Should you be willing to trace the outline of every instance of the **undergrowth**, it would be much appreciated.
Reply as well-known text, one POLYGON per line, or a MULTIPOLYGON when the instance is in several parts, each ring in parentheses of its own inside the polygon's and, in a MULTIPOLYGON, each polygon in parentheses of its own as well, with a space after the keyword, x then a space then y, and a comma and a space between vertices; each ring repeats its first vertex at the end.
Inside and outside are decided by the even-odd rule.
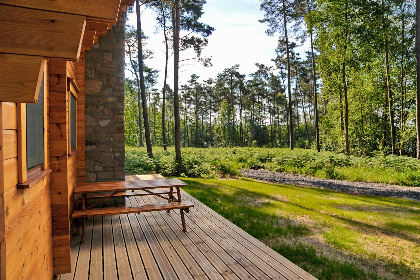
MULTIPOLYGON (((358 157, 328 152, 322 152, 318 153, 314 150, 296 149, 292 151, 284 148, 261 148, 242 147, 238 148, 182 148, 182 176, 200 178, 214 178, 222 176, 237 176, 241 168, 259 169, 261 168, 273 171, 313 176, 322 178, 394 184, 409 186, 420 186, 420 161, 410 157, 387 155, 377 155, 370 157, 358 157)), ((176 174, 176 166, 174 150, 172 146, 166 151, 159 147, 154 147, 154 159, 147 158, 146 148, 126 147, 126 172, 139 174, 146 173, 160 173, 166 176, 172 176, 176 174)))

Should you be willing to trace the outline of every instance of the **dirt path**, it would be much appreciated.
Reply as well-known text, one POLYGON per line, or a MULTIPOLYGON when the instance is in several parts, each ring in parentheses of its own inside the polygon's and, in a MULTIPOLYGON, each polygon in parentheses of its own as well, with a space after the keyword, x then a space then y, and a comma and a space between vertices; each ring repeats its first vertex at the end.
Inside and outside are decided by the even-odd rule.
POLYGON ((247 169, 239 170, 243 176, 254 179, 276 183, 293 185, 303 187, 315 187, 353 194, 362 194, 409 199, 411 200, 420 201, 420 188, 416 187, 409 187, 377 183, 355 182, 319 178, 300 175, 296 175, 285 173, 269 171, 262 169, 257 170, 247 169))

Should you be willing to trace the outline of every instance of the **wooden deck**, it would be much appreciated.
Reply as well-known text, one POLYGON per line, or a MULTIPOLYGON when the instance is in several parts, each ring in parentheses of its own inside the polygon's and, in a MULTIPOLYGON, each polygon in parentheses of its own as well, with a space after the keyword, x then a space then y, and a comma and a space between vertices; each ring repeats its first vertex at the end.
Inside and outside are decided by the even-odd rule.
MULTIPOLYGON (((93 279, 115 280, 130 279, 271 279, 316 279, 310 275, 203 204, 183 191, 183 199, 193 202, 195 206, 186 216, 187 232, 182 231, 179 211, 130 214, 89 218, 86 224, 86 243, 80 244, 80 235, 72 239, 72 273, 62 275, 61 280, 72 279, 76 280, 93 279)), ((129 197, 126 202, 132 206, 147 203, 158 203, 161 198, 149 197, 129 197)), ((146 176, 128 176, 126 180, 153 179, 146 176)))

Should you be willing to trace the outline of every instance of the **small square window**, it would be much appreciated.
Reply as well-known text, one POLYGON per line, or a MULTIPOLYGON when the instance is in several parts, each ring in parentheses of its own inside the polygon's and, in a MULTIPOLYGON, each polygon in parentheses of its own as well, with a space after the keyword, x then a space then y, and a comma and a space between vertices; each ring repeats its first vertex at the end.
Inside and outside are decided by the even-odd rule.
POLYGON ((47 126, 48 119, 47 115, 48 109, 48 63, 45 63, 43 68, 42 77, 39 82, 39 86, 38 99, 36 103, 17 103, 18 113, 18 163, 19 171, 18 176, 19 181, 18 188, 23 189, 31 186, 36 183, 47 174, 52 172, 48 169, 47 144, 47 126))
POLYGON ((37 103, 30 103, 26 104, 26 150, 27 170, 28 170, 44 162, 44 77, 42 80, 37 103))

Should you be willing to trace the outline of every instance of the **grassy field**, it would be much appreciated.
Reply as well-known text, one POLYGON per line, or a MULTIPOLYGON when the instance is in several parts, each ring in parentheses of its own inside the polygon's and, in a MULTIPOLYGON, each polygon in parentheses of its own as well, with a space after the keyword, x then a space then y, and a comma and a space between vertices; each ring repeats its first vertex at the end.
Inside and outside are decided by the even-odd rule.
POLYGON ((339 193, 327 190, 263 183, 248 179, 196 179, 182 178, 188 185, 186 191, 222 215, 290 260, 320 279, 420 279, 420 203, 399 199, 368 196, 359 196, 339 193))
MULTIPOLYGON (((364 158, 326 152, 317 153, 315 150, 296 149, 292 151, 282 148, 260 148, 243 147, 239 148, 182 148, 184 176, 199 178, 216 178, 221 175, 239 175, 239 168, 264 168, 268 170, 313 176, 322 178, 339 179, 353 181, 375 182, 413 186, 420 186, 420 161, 416 159, 407 157, 378 155, 364 158)), ((154 147, 154 159, 148 159, 145 148, 126 147, 126 172, 138 174, 147 173, 161 173, 166 176, 174 176, 176 172, 174 149, 170 146, 166 152, 161 147, 154 147)))

